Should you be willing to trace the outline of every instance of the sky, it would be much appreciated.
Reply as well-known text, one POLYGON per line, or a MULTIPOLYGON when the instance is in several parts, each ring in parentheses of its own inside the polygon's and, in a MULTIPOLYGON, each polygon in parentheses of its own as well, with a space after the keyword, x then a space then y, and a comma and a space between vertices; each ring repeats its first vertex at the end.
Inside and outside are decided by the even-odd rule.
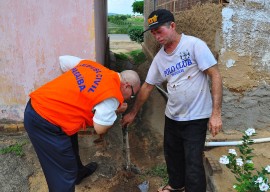
POLYGON ((110 0, 106 1, 108 2, 108 13, 126 14, 128 14, 133 15, 134 13, 132 11, 132 5, 135 0, 110 0))

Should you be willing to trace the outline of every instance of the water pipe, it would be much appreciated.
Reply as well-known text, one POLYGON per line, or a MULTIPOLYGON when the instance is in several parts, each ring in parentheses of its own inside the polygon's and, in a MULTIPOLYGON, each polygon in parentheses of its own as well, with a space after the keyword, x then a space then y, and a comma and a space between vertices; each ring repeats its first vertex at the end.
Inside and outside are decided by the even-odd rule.
MULTIPOLYGON (((205 142, 205 146, 208 147, 223 146, 227 146, 242 145, 243 141, 224 141, 220 142, 205 142)), ((252 139, 254 143, 257 143, 270 142, 270 137, 266 138, 264 138, 252 139)), ((161 88, 160 86, 156 85, 156 88, 160 91, 161 91, 163 95, 165 95, 168 99, 168 93, 161 88)))
MULTIPOLYGON (((222 146, 227 146, 242 145, 243 141, 225 141, 221 142, 205 142, 205 146, 207 147, 222 146)), ((257 139, 252 139, 254 143, 256 143, 269 142, 270 140, 270 138, 259 138, 257 139)))

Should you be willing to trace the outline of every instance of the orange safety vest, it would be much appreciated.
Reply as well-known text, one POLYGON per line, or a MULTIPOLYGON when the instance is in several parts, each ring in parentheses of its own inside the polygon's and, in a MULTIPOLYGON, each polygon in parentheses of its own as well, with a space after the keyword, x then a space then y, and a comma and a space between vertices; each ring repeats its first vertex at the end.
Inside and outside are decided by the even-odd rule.
POLYGON ((93 115, 94 117, 93 107, 104 100, 112 97, 117 99, 122 104, 124 100, 123 96, 120 90, 120 78, 117 72, 108 69, 100 64, 93 61, 86 60, 82 60, 78 65, 57 78, 46 84, 30 94, 31 103, 36 112, 41 116, 51 123, 59 127, 68 135, 72 135, 79 131, 82 128, 86 129, 86 125, 93 126, 93 115))

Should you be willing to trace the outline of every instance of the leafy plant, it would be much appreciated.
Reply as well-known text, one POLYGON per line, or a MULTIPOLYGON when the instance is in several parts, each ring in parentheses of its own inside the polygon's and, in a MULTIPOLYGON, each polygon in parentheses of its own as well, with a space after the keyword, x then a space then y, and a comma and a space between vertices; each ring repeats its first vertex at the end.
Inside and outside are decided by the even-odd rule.
POLYGON ((242 137, 242 145, 238 146, 241 155, 237 158, 237 153, 235 149, 229 149, 227 157, 226 155, 221 156, 219 162, 227 166, 234 175, 237 181, 237 182, 233 187, 236 191, 241 192, 255 192, 268 191, 269 187, 268 177, 266 176, 270 174, 270 165, 266 166, 266 167, 261 169, 261 171, 257 171, 254 167, 254 164, 252 160, 253 156, 253 151, 254 149, 250 146, 255 142, 250 137, 256 135, 255 130, 256 129, 250 128, 244 132, 244 134, 242 137))
POLYGON ((18 156, 20 156, 20 157, 24 155, 24 153, 22 147, 22 146, 26 144, 26 142, 21 142, 23 143, 17 143, 13 145, 11 145, 7 147, 0 149, 0 154, 14 153, 18 156))
POLYGON ((130 55, 132 60, 133 60, 135 65, 136 65, 140 64, 146 60, 146 56, 145 55, 142 51, 143 50, 139 49, 137 50, 136 50, 129 52, 129 56, 130 55))
POLYGON ((130 15, 126 15, 118 14, 116 15, 109 15, 108 17, 108 21, 113 23, 122 22, 126 22, 124 21, 131 17, 130 15))
POLYGON ((131 40, 136 42, 138 43, 142 43, 144 41, 142 33, 143 33, 143 27, 135 26, 136 27, 132 27, 128 30, 128 34, 131 40))

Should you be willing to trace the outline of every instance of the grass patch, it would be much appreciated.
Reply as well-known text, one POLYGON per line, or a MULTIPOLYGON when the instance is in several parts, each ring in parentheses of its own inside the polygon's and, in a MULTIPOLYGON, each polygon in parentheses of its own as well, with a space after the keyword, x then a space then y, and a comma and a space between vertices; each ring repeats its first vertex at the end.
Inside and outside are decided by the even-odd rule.
POLYGON ((14 153, 15 155, 20 156, 20 157, 24 155, 23 148, 22 149, 23 145, 24 145, 28 142, 25 141, 21 143, 17 143, 4 148, 0 149, 0 154, 14 153))
POLYGON ((132 65, 137 66, 138 66, 145 61, 146 61, 146 57, 142 51, 143 50, 139 49, 126 53, 114 53, 114 55, 116 59, 115 70, 118 72, 123 72, 121 71, 125 70, 125 66, 127 61, 131 63, 132 65))
POLYGON ((119 60, 123 61, 126 60, 131 60, 133 64, 138 65, 146 61, 146 57, 142 50, 141 49, 137 49, 139 50, 135 50, 127 53, 114 53, 116 59, 119 60))
POLYGON ((118 17, 120 18, 114 19, 108 19, 108 33, 111 34, 128 34, 129 29, 136 26, 139 27, 143 28, 144 20, 142 16, 142 18, 130 17, 126 19, 120 19, 121 16, 118 17))
POLYGON ((116 53, 114 54, 116 58, 116 59, 123 60, 128 60, 128 55, 127 55, 123 53, 116 53))
POLYGON ((152 168, 145 173, 150 176, 155 176, 159 177, 163 179, 163 185, 168 183, 168 179, 167 168, 165 164, 162 164, 158 165, 152 168))

